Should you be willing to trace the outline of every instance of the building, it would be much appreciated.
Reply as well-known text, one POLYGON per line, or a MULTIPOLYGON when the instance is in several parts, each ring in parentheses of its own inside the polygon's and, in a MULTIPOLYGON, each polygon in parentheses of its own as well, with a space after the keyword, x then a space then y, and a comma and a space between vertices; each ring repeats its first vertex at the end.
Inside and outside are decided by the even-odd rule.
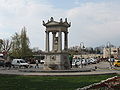
POLYGON ((112 47, 110 48, 104 48, 103 51, 103 58, 118 58, 120 55, 120 48, 112 47))
MULTIPOLYGON (((82 57, 83 58, 87 59, 88 58, 102 58, 103 56, 103 54, 83 54, 82 57)), ((81 58, 81 55, 74 55, 74 58, 81 58)))

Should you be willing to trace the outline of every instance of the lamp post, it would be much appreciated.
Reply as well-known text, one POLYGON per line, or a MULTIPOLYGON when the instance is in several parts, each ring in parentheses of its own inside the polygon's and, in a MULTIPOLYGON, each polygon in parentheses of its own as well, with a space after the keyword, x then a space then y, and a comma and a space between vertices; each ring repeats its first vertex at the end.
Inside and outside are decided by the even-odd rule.
POLYGON ((83 67, 82 60, 83 62, 82 57, 82 49, 86 48, 85 47, 83 42, 80 43, 80 48, 81 60, 81 68, 83 68, 83 67))
POLYGON ((109 50, 108 49, 109 60, 110 68, 112 69, 111 56, 111 43, 109 42, 107 42, 107 47, 109 50))

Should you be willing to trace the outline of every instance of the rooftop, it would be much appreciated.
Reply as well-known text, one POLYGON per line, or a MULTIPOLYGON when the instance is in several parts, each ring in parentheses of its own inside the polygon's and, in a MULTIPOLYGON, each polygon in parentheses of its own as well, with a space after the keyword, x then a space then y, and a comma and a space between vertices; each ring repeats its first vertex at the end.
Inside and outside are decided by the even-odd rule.
POLYGON ((52 16, 49 21, 48 19, 48 22, 46 24, 43 20, 43 26, 47 27, 54 26, 59 26, 70 27, 71 26, 71 22, 69 23, 68 24, 67 19, 66 17, 64 22, 62 19, 62 17, 59 22, 55 21, 54 20, 52 16))

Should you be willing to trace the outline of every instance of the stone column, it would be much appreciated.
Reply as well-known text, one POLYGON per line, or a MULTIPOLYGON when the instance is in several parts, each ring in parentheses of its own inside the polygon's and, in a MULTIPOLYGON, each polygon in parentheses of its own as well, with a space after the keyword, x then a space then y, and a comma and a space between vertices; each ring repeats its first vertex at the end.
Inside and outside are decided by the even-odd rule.
POLYGON ((44 31, 46 32, 46 52, 49 52, 49 32, 48 31, 44 31))
POLYGON ((58 52, 61 52, 62 50, 62 32, 60 30, 58 33, 58 52))
POLYGON ((55 40, 56 32, 52 32, 53 38, 52 50, 53 52, 55 48, 54 49, 55 44, 55 40))
POLYGON ((68 48, 68 32, 64 32, 64 50, 67 50, 68 48))

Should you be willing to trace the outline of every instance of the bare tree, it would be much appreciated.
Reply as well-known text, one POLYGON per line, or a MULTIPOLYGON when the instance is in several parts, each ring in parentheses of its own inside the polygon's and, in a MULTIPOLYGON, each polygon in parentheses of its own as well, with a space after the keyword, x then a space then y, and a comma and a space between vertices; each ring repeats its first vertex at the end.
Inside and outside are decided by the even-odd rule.
POLYGON ((2 47, 3 41, 4 40, 0 39, 0 52, 2 52, 2 47))
POLYGON ((11 48, 12 44, 11 40, 7 39, 3 39, 5 40, 2 40, 1 51, 3 52, 5 60, 6 58, 7 60, 7 58, 9 54, 9 52, 11 48))

